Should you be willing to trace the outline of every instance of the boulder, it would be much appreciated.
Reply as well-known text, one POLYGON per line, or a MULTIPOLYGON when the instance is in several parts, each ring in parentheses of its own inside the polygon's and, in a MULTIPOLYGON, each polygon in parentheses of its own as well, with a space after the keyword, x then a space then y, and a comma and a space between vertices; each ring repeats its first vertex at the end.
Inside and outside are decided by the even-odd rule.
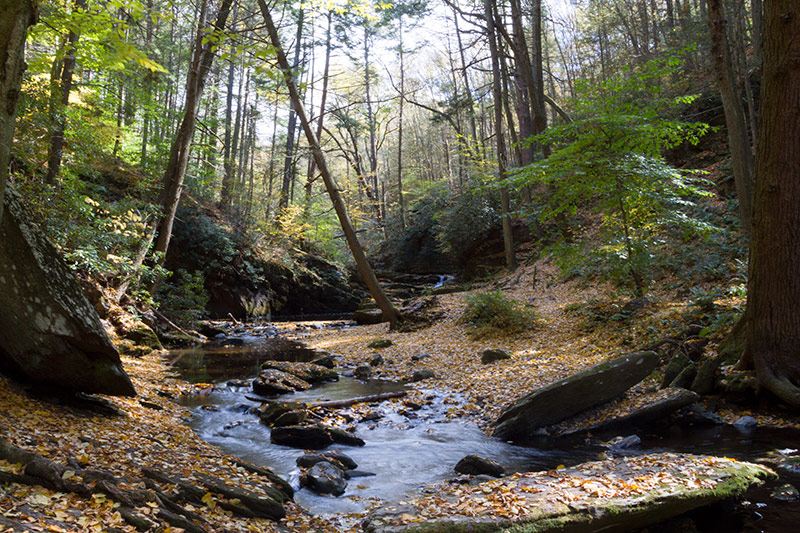
POLYGON ((434 378, 435 376, 434 372, 429 369, 422 369, 414 372, 411 379, 412 382, 417 382, 422 381, 426 379, 434 378))
POLYGON ((268 361, 262 364, 262 369, 273 369, 290 374, 308 383, 314 384, 329 381, 333 381, 338 380, 338 373, 334 370, 318 364, 302 362, 274 361, 268 361))
POLYGON ((485 365, 498 361, 503 360, 511 359, 512 357, 510 353, 504 350, 498 349, 488 349, 481 352, 481 363, 485 365))
POLYGON ((386 348, 393 345, 393 341, 389 339, 376 339, 367 344, 368 347, 374 349, 379 349, 386 348))
POLYGON ((291 447, 305 449, 322 449, 327 447, 335 442, 327 428, 320 426, 286 426, 286 427, 274 427, 271 432, 271 442, 275 444, 291 447))
POLYGON ((279 417, 288 412, 305 410, 306 405, 299 402, 284 402, 274 401, 266 404, 259 408, 256 413, 262 423, 271 426, 279 417))
POLYGON ((335 443, 352 446, 365 446, 365 441, 354 434, 345 430, 334 428, 329 428, 328 431, 331 437, 335 443))
POLYGON ((288 411, 282 414, 275 419, 272 425, 276 427, 291 426, 302 424, 308 417, 309 413, 305 410, 294 410, 292 411, 288 411))
POLYGON ((376 354, 370 359, 369 364, 370 366, 375 367, 379 366, 383 364, 384 364, 384 359, 380 354, 376 354))
POLYGON ((89 303, 74 275, 47 237, 32 221, 20 196, 8 185, 5 194, 5 205, 0 222, 0 367, 10 368, 33 381, 65 390, 131 396, 136 394, 132 383, 122 367, 118 352, 108 337, 93 306, 89 303))
POLYGON ((512 477, 491 480, 475 486, 454 485, 436 485, 435 490, 423 491, 410 504, 379 507, 370 513, 362 525, 366 533, 435 532, 462 533, 473 532, 583 533, 593 531, 616 532, 635 531, 702 507, 742 495, 749 487, 777 477, 769 468, 725 458, 664 453, 611 459, 548 471, 520 473, 512 477), (513 508, 501 501, 513 502, 513 508))
POLYGON ((659 365, 659 357, 654 351, 628 354, 608 361, 534 391, 518 400, 502 412, 498 419, 493 422, 494 429, 492 435, 505 440, 531 437, 540 429, 559 422, 593 407, 607 402, 621 394, 650 374, 659 365))
POLYGON ((368 365, 360 365, 356 367, 354 373, 356 378, 360 380, 365 380, 369 379, 372 375, 372 367, 368 365))
POLYGON ((637 407, 626 414, 605 419, 600 422, 569 430, 570 435, 581 432, 599 433, 614 430, 635 428, 658 422, 679 410, 696 402, 701 398, 695 393, 686 389, 676 388, 669 388, 654 394, 645 396, 637 400, 637 407))
POLYGON ((366 325, 377 324, 385 321, 381 309, 361 309, 353 312, 353 320, 360 325, 366 325))
POLYGON ((492 460, 481 457, 477 455, 468 455, 461 459, 455 466, 455 471, 461 474, 472 475, 486 475, 494 477, 499 477, 503 476, 505 471, 503 466, 492 460))
POLYGON ((344 471, 329 461, 322 461, 313 465, 308 471, 301 475, 300 480, 300 485, 320 494, 327 494, 340 495, 344 493, 347 485, 344 474, 344 471))
POLYGON ((329 369, 333 369, 336 365, 333 356, 329 355, 324 355, 310 362, 313 364, 321 366, 329 369))
POLYGON ((683 350, 678 349, 672 356, 665 370, 661 388, 665 388, 671 386, 673 382, 676 378, 691 362, 686 354, 683 350))
POLYGON ((339 451, 327 451, 325 452, 308 452, 301 456, 296 460, 296 464, 302 468, 309 468, 322 461, 328 461, 345 470, 354 470, 358 465, 354 460, 345 454, 339 451))
POLYGON ((268 369, 262 371, 257 378, 253 380, 252 385, 253 391, 257 394, 264 396, 279 395, 308 389, 312 386, 308 383, 292 375, 278 370, 268 369))

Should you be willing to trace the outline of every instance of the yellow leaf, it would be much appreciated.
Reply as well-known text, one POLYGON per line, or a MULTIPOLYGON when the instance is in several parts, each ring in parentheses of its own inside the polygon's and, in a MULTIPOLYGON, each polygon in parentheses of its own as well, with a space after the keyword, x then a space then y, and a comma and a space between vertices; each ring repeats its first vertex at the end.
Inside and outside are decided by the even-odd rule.
POLYGON ((66 470, 62 475, 62 480, 67 480, 75 476, 75 472, 71 470, 66 470))

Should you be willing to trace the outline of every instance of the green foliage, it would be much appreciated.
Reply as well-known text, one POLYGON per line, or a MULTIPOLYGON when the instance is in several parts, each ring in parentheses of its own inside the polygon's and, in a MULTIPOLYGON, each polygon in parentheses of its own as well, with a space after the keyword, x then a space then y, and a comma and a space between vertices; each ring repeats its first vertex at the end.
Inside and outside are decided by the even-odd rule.
POLYGON ((519 170, 510 181, 517 186, 531 186, 548 191, 536 213, 542 222, 558 222, 562 227, 562 235, 555 245, 567 253, 567 264, 592 257, 601 259, 611 277, 618 280, 628 277, 633 281, 635 294, 641 295, 647 289, 648 271, 667 229, 680 231, 687 240, 698 234, 706 234, 715 228, 697 216, 696 198, 710 195, 703 188, 709 183, 694 173, 670 167, 660 154, 683 143, 696 144, 708 130, 707 124, 683 122, 668 117, 692 98, 664 96, 660 80, 674 72, 680 64, 674 59, 649 62, 639 71, 616 77, 591 88, 585 84, 581 86, 582 96, 576 103, 578 112, 573 122, 550 129, 531 140, 550 146, 553 151, 550 157, 519 170), (584 239, 582 243, 572 243, 566 220, 578 214, 579 208, 582 213, 592 212, 599 239, 590 242, 582 227, 572 228, 584 239))
POLYGON ((179 268, 171 277, 169 283, 161 283, 155 298, 159 305, 161 312, 175 321, 182 323, 188 323, 203 318, 203 312, 209 299, 204 286, 204 275, 200 270, 191 273, 179 268))
POLYGON ((538 315, 530 308, 508 298, 503 291, 494 291, 474 293, 465 295, 466 307, 459 319, 459 323, 468 325, 470 329, 470 335, 475 338, 503 335, 512 335, 521 333, 533 327, 538 319, 538 315))

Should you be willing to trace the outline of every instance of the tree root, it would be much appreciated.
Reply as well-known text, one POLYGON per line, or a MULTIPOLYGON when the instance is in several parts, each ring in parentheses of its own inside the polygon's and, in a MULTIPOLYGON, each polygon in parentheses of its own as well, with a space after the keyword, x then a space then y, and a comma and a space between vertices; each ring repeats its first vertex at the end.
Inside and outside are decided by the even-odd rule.
POLYGON ((773 368, 763 355, 755 354, 753 360, 755 366, 756 374, 759 384, 777 396, 777 397, 791 406, 796 408, 800 407, 800 387, 794 384, 790 378, 784 374, 775 372, 773 368))

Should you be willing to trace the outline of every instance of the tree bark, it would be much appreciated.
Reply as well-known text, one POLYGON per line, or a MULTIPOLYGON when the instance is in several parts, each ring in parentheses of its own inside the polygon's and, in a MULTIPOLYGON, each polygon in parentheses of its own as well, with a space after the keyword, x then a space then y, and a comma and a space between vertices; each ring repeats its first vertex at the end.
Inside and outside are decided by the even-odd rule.
MULTIPOLYGON (((159 202, 162 212, 157 223, 158 235, 154 250, 162 255, 157 262, 163 265, 170 241, 175 215, 180 198, 189 157, 190 147, 203 90, 215 53, 212 49, 212 42, 203 43, 205 19, 206 0, 204 0, 198 27, 194 56, 188 74, 185 109, 182 121, 172 145, 169 159, 163 180, 163 188, 159 196, 159 202)), ((222 0, 212 31, 219 32, 223 30, 227 22, 233 0, 222 0)))
POLYGON ((709 0, 707 4, 712 45, 711 50, 717 78, 722 98, 728 133, 729 146, 731 153, 734 178, 744 232, 748 235, 752 223, 754 168, 753 154, 740 93, 736 83, 727 35, 725 19, 722 8, 722 0, 709 0))
MULTIPOLYGON (((492 0, 484 0, 484 9, 492 66, 492 86, 494 105, 495 136, 497 152, 496 156, 498 169, 498 177, 501 181, 505 178, 507 167, 507 152, 503 127, 503 98, 501 86, 499 54, 493 14, 495 9, 492 0)), ((510 214, 510 197, 507 187, 503 186, 501 190, 501 208, 506 266, 510 271, 516 269, 516 263, 510 214)))
MULTIPOLYGON (((319 140, 323 132, 329 82, 330 62, 332 46, 332 16, 333 12, 332 10, 327 13, 327 22, 325 52, 325 56, 322 80, 321 100, 319 106, 319 113, 316 134, 319 140)), ((311 209, 313 185, 315 180, 316 168, 316 162, 312 156, 309 162, 309 166, 307 174, 305 212, 305 218, 309 218, 311 209)))
MULTIPOLYGON (((295 166, 293 160, 297 118, 296 113, 296 103, 292 100, 290 106, 286 145, 285 148, 283 177, 279 200, 278 209, 279 213, 286 209, 289 205, 290 193, 290 188, 294 179, 294 172, 295 166)), ((295 40, 294 58, 292 68, 297 69, 299 68, 302 35, 304 16, 304 12, 301 5, 298 21, 298 25, 295 40)))
POLYGON ((372 269, 360 244, 349 217, 343 200, 339 192, 339 188, 328 168, 318 140, 305 114, 300 95, 295 82, 293 72, 282 49, 279 37, 265 0, 258 0, 258 4, 265 22, 271 40, 276 52, 279 65, 283 72, 296 111, 318 167, 349 246, 353 255, 362 277, 386 320, 394 327, 400 322, 400 315, 391 302, 386 296, 372 269))
MULTIPOLYGON (((797 306, 800 301, 800 212, 797 208, 800 198, 800 150, 797 144, 800 132, 800 41, 795 37, 800 34, 800 5, 794 0, 772 0, 764 3, 763 75, 762 79, 760 137, 758 148, 754 220, 751 242, 751 259, 747 309, 749 317, 744 358, 752 358, 760 384, 795 408, 800 407, 800 313, 797 306)), ((709 11, 716 2, 710 1, 709 11)))
MULTIPOLYGON (((71 30, 68 37, 66 53, 63 62, 61 73, 61 81, 59 89, 60 105, 57 109, 51 135, 46 182, 52 185, 59 173, 62 160, 66 122, 65 113, 68 106, 76 60, 76 47, 80 36, 78 32, 71 30)), ((74 10, 85 10, 86 0, 74 0, 74 10)))
POLYGON ((17 105, 20 93, 22 75, 26 67, 24 60, 24 48, 28 27, 36 22, 38 15, 38 6, 36 0, 0 0, 0 221, 3 215, 3 201, 8 174, 10 153, 14 132, 17 105))

